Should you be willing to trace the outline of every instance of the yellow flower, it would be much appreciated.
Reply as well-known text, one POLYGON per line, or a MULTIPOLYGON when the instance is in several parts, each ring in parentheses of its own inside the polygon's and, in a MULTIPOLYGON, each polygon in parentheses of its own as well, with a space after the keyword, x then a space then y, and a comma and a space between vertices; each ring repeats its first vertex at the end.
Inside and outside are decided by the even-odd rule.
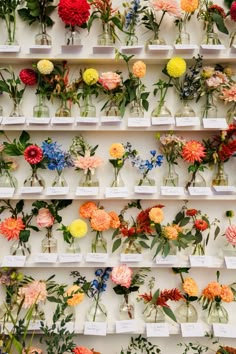
POLYGON ((165 226, 164 229, 164 235, 167 239, 172 240, 176 240, 178 236, 178 232, 175 227, 171 226, 165 226))
POLYGON ((40 73, 44 75, 49 75, 53 71, 54 67, 53 63, 49 60, 45 59, 41 60, 37 63, 37 68, 40 73))
POLYGON ((203 68, 201 74, 202 77, 206 79, 207 79, 211 77, 212 77, 213 74, 215 70, 214 67, 211 67, 207 66, 203 68))
POLYGON ((84 294, 81 289, 78 285, 73 285, 67 290, 65 295, 68 297, 71 297, 67 300, 67 304, 70 306, 75 306, 82 302, 84 298, 84 294))
POLYGON ((88 230, 86 222, 80 219, 76 219, 68 226, 68 230, 73 237, 77 238, 81 238, 85 236, 88 230))
POLYGON ((198 8, 199 4, 199 0, 181 0, 180 3, 181 9, 186 12, 191 13, 192 13, 198 8))
POLYGON ((184 282, 183 283, 183 288, 184 292, 190 296, 197 296, 198 292, 198 287, 194 279, 189 277, 190 278, 185 278, 184 282))
POLYGON ((112 158, 122 158, 125 152, 125 150, 124 146, 120 143, 115 143, 111 145, 109 149, 109 153, 112 158))
POLYGON ((186 69, 186 64, 185 60, 179 57, 175 57, 171 59, 170 59, 167 64, 166 68, 167 72, 170 77, 177 78, 181 76, 185 73, 186 69))
POLYGON ((136 61, 133 65, 133 73, 136 77, 141 78, 145 76, 146 72, 146 64, 142 61, 136 61))
POLYGON ((98 70, 96 70, 92 68, 88 68, 90 69, 86 69, 83 74, 83 79, 86 84, 90 86, 90 85, 94 85, 98 81, 99 75, 97 71, 98 70))

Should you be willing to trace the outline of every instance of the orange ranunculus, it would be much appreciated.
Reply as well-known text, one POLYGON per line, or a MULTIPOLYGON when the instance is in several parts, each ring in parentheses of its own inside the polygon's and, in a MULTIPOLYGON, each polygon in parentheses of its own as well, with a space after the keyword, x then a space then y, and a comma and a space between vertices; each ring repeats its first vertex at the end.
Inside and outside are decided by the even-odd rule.
POLYGON ((178 232, 176 228, 172 226, 166 226, 162 229, 164 229, 164 235, 167 239, 172 240, 176 240, 178 236, 178 232))
POLYGON ((158 223, 162 222, 164 218, 164 214, 162 209, 158 207, 156 207, 152 208, 149 212, 149 216, 150 220, 154 222, 154 223, 158 223))
POLYGON ((234 300, 234 296, 232 291, 229 286, 225 285, 222 285, 221 288, 221 292, 220 296, 222 300, 222 301, 227 302, 232 302, 234 300))
POLYGON ((146 64, 142 61, 138 60, 140 61, 136 61, 133 65, 133 73, 136 77, 141 78, 145 76, 146 72, 146 64))
POLYGON ((184 12, 192 13, 198 8, 199 4, 199 0, 180 0, 180 4, 181 10, 186 11, 184 12))
POLYGON ((119 227, 120 225, 120 220, 116 212, 112 211, 108 213, 111 218, 110 225, 110 227, 114 229, 119 227))
POLYGON ((194 279, 190 277, 189 278, 185 278, 183 284, 183 288, 184 292, 190 296, 197 296, 198 292, 198 287, 194 279))
POLYGON ((87 202, 86 202, 80 206, 79 211, 79 215, 84 218, 91 218, 92 213, 99 208, 97 206, 94 202, 89 202, 91 201, 87 202))
POLYGON ((91 223, 91 227, 96 231, 104 231, 109 229, 110 228, 111 216, 105 211, 100 209, 96 209, 92 214, 90 222, 91 223))
POLYGON ((67 304, 70 306, 75 306, 82 302, 84 298, 84 293, 79 291, 81 288, 77 285, 72 285, 66 292, 66 296, 71 297, 67 300, 67 304))
POLYGON ((202 295, 210 300, 214 300, 216 296, 220 296, 221 292, 221 287, 219 283, 215 281, 211 282, 210 282, 205 289, 203 289, 202 295))
POLYGON ((124 148, 123 144, 119 143, 115 143, 111 145, 109 149, 109 153, 111 157, 116 159, 118 158, 122 158, 125 152, 125 148, 124 148))
POLYGON ((11 217, 6 219, 0 223, 0 232, 8 241, 11 240, 17 240, 19 239, 20 231, 24 230, 25 229, 25 225, 22 220, 21 218, 13 218, 11 217))

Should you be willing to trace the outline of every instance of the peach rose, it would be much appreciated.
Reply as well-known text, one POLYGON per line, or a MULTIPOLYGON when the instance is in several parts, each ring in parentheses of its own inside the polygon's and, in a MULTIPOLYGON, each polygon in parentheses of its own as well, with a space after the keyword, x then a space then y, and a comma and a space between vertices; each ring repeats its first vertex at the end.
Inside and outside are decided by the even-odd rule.
POLYGON ((122 286, 126 288, 129 288, 131 284, 132 278, 132 269, 130 268, 126 265, 121 265, 113 268, 111 274, 111 279, 114 283, 122 286))
POLYGON ((79 215, 84 218, 91 218, 93 212, 98 209, 97 205, 93 202, 89 202, 91 201, 87 202, 86 202, 80 206, 79 211, 79 215))
POLYGON ((133 65, 133 73, 136 77, 141 78, 145 76, 146 72, 146 64, 142 61, 136 61, 133 65))
POLYGON ((149 216, 150 220, 154 222, 154 223, 158 223, 162 222, 164 218, 164 214, 162 209, 158 207, 156 207, 152 208, 149 212, 149 216))
POLYGON ((121 78, 119 74, 112 72, 104 72, 106 73, 102 73, 98 81, 104 88, 108 90, 112 90, 116 88, 120 85, 121 81, 121 78))
POLYGON ((36 220, 38 227, 42 228, 45 227, 50 227, 52 226, 54 222, 54 218, 49 210, 50 209, 44 208, 40 208, 36 220))

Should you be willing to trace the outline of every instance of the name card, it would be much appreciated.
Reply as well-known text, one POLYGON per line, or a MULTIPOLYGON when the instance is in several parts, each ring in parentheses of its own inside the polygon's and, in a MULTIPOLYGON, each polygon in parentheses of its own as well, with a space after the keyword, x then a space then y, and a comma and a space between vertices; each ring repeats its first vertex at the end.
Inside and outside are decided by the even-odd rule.
POLYGON ((10 188, 0 187, 0 198, 6 198, 4 197, 10 198, 14 195, 15 189, 16 188, 10 188))
POLYGON ((176 125, 177 127, 192 126, 196 126, 194 125, 200 126, 200 118, 198 117, 176 117, 176 125))
POLYGON ((65 186, 67 187, 47 187, 46 190, 45 194, 48 195, 65 195, 69 193, 69 186, 65 186))
POLYGON ((86 335, 93 335, 102 336, 106 336, 107 332, 107 323, 105 322, 87 322, 87 321, 85 322, 84 333, 86 335))
POLYGON ((40 320, 34 320, 36 321, 31 321, 30 320, 28 329, 31 330, 40 330, 41 326, 40 320))
POLYGON ((18 267, 24 267, 26 260, 26 256, 22 256, 16 255, 15 256, 11 255, 8 255, 3 257, 2 265, 0 266, 5 267, 13 266, 18 267))
POLYGON ((58 254, 56 253, 38 253, 34 255, 34 262, 37 263, 55 263, 57 262, 58 254))
POLYGON ((108 198, 113 198, 128 197, 128 191, 127 187, 106 187, 105 193, 105 197, 108 198))
POLYGON ((141 254, 122 254, 124 253, 120 254, 120 262, 139 262, 143 261, 143 255, 141 254))
POLYGON ((149 43, 148 48, 148 50, 152 52, 164 51, 168 51, 172 49, 173 47, 170 45, 150 45, 149 43))
POLYGON ((116 327, 116 333, 131 333, 136 331, 137 329, 137 324, 135 320, 125 320, 121 321, 116 321, 115 325, 116 327))
POLYGON ((167 323, 146 323, 146 331, 147 337, 168 337, 169 335, 169 327, 167 323))
POLYGON ((50 51, 52 47, 51 45, 34 45, 29 48, 31 54, 32 53, 46 53, 50 52, 50 51))
POLYGON ((135 193, 146 194, 152 194, 157 193, 157 186, 135 186, 134 189, 135 193))
POLYGON ((161 195, 168 195, 166 196, 171 195, 169 196, 176 195, 184 195, 185 193, 184 187, 167 186, 161 186, 161 195))
POLYGON ((225 50, 225 46, 220 44, 213 45, 207 44, 202 44, 201 47, 201 49, 208 51, 218 51, 225 50))
POLYGON ((73 117, 52 117, 51 120, 51 124, 64 124, 62 125, 66 124, 64 125, 69 124, 73 124, 75 120, 75 118, 73 117))
POLYGON ((99 122, 99 118, 97 117, 77 117, 76 120, 77 123, 90 124, 97 124, 99 122))
POLYGON ((47 117, 48 118, 42 117, 37 117, 39 118, 32 117, 31 118, 27 118, 27 124, 33 124, 46 125, 50 123, 51 118, 47 117))
POLYGON ((206 334, 205 333, 204 329, 201 323, 181 323, 181 329, 182 337, 202 337, 206 334))
POLYGON ((8 53, 6 52, 10 53, 8 52, 14 53, 15 51, 15 53, 20 51, 20 46, 16 45, 0 45, 0 52, 4 52, 8 53))
POLYGON ((228 269, 236 269, 236 257, 230 256, 225 256, 224 258, 227 270, 228 269))
POLYGON ((95 263, 99 262, 104 263, 108 261, 108 255, 109 257, 108 253, 87 253, 86 258, 86 262, 91 262, 95 263))
POLYGON ((162 256, 156 256, 156 264, 163 265, 172 265, 176 264, 178 259, 176 255, 167 255, 166 257, 162 256))
POLYGON ((74 263, 81 262, 82 258, 82 255, 79 253, 64 253, 62 254, 58 254, 58 259, 59 263, 74 263))
POLYGON ((211 188, 209 187, 188 187, 189 194, 195 196, 211 196, 213 194, 211 188))
POLYGON ((19 190, 20 194, 38 194, 42 193, 43 189, 43 187, 39 187, 41 186, 37 187, 21 187, 19 190))
POLYGON ((236 191, 236 187, 234 186, 213 186, 214 189, 216 193, 235 193, 236 191))
POLYGON ((149 118, 141 117, 131 117, 133 118, 128 118, 128 127, 149 127, 150 125, 150 120, 149 118))
POLYGON ((203 121, 203 127, 207 129, 212 129, 210 128, 216 129, 214 128, 223 129, 227 129, 228 127, 228 125, 225 118, 204 118, 203 121))
POLYGON ((122 121, 122 120, 121 116, 101 116, 101 122, 104 123, 121 123, 122 121))
POLYGON ((151 117, 152 126, 153 125, 175 125, 175 121, 174 117, 151 117))
POLYGON ((190 255, 189 257, 190 265, 193 267, 207 267, 211 266, 211 258, 209 256, 201 255, 190 255))
POLYGON ((5 125, 23 124, 25 123, 26 119, 25 117, 3 117, 2 124, 5 125))
POLYGON ((98 195, 99 191, 99 187, 77 187, 76 190, 75 195, 78 196, 94 196, 98 195))
POLYGON ((236 338, 235 326, 227 324, 215 323, 213 323, 213 331, 215 336, 218 337, 232 338, 236 338))
POLYGON ((114 52, 115 48, 116 47, 109 45, 105 46, 101 46, 97 45, 99 46, 93 46, 93 53, 96 54, 112 54, 114 52))
POLYGON ((192 51, 199 48, 198 47, 196 44, 175 44, 174 47, 175 50, 181 52, 192 51))

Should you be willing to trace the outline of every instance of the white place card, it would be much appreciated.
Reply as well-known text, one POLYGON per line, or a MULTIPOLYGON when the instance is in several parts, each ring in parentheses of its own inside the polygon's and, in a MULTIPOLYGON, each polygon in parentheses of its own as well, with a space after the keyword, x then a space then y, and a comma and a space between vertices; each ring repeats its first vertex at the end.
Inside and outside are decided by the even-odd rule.
POLYGON ((30 320, 28 329, 33 331, 38 330, 40 330, 41 326, 41 321, 39 320, 34 320, 36 321, 31 321, 30 320))
POLYGON ((79 187, 79 185, 76 189, 75 195, 78 196, 94 196, 98 195, 99 191, 99 187, 79 187))
POLYGON ((15 188, 10 188, 0 187, 0 198, 9 198, 13 197, 15 190, 15 188))
POLYGON ((107 253, 87 253, 86 256, 86 262, 99 263, 106 263, 108 260, 109 254, 107 253))
POLYGON ((175 125, 175 121, 174 117, 151 117, 151 121, 152 125, 175 125))
MULTIPOLYGON (((13 323, 7 322, 4 323, 4 328, 8 331, 11 332, 12 331, 14 326, 13 323)), ((2 323, 4 322, 0 322, 0 324, 2 324, 3 325, 2 323)))
POLYGON ((77 117, 76 119, 76 123, 89 124, 95 124, 99 123, 99 118, 97 117, 77 117))
POLYGON ((0 52, 1 52, 5 53, 4 52, 8 53, 12 52, 10 53, 16 53, 20 51, 20 46, 16 45, 0 45, 0 52))
POLYGON ((65 186, 67 187, 47 187, 45 193, 47 195, 67 195, 69 192, 69 186, 65 186))
POLYGON ((128 191, 127 187, 106 187, 105 192, 105 197, 108 198, 124 198, 128 197, 129 192, 128 191))
POLYGON ((41 125, 48 125, 50 122, 51 118, 49 117, 37 117, 39 118, 33 117, 27 118, 27 121, 26 121, 28 125, 30 124, 34 125, 32 124, 41 125))
POLYGON ((16 124, 16 125, 20 124, 24 124, 26 120, 26 118, 24 117, 3 117, 2 122, 3 125, 12 125, 16 124))
POLYGON ((137 54, 141 53, 142 49, 143 51, 144 46, 142 45, 135 45, 133 46, 121 46, 120 49, 122 53, 131 54, 137 54))
POLYGON ((198 117, 178 117, 174 118, 176 119, 176 125, 177 127, 194 126, 200 126, 200 118, 198 117))
POLYGON ((50 45, 33 45, 32 47, 31 45, 29 49, 30 53, 49 53, 51 50, 52 46, 50 45))
POLYGON ((209 187, 188 187, 189 194, 193 196, 211 196, 213 194, 211 188, 209 187))
POLYGON ((61 49, 62 53, 76 53, 80 52, 83 46, 84 45, 79 44, 81 45, 61 45, 61 49))
POLYGON ((168 337, 169 335, 169 327, 167 323, 146 323, 146 333, 147 337, 168 337))
POLYGON ((21 195, 22 194, 38 194, 42 193, 43 189, 43 187, 39 187, 41 186, 37 187, 20 187, 19 191, 21 195))
POLYGON ((34 256, 34 263, 55 263, 57 262, 58 254, 56 253, 36 253, 34 256))
POLYGON ((84 334, 87 335, 104 336, 106 336, 107 332, 107 323, 105 322, 87 322, 86 320, 84 328, 84 334))
POLYGON ((26 260, 26 256, 12 255, 6 255, 8 256, 4 256, 3 259, 1 266, 4 267, 10 267, 8 266, 15 267, 24 267, 26 260))
POLYGON ((161 195, 171 196, 174 195, 178 196, 179 195, 184 195, 185 193, 184 187, 167 186, 161 186, 161 195))
POLYGON ((122 122, 122 118, 119 116, 101 116, 100 119, 101 123, 120 123, 122 122))
POLYGON ((216 193, 223 193, 221 194, 228 193, 235 193, 236 191, 236 187, 234 186, 213 186, 214 189, 216 193))
POLYGON ((218 44, 216 45, 202 44, 201 47, 202 50, 208 52, 208 51, 210 52, 214 52, 221 51, 226 49, 224 45, 218 44))
POLYGON ((82 254, 80 253, 61 253, 63 254, 58 254, 58 259, 59 263, 74 263, 81 262, 82 258, 82 254))
POLYGON ((204 337, 205 333, 202 323, 193 323, 187 322, 189 323, 181 323, 181 329, 182 337, 204 337))
POLYGON ((172 265, 176 264, 178 259, 176 255, 167 255, 166 257, 162 256, 156 256, 156 264, 161 265, 172 265))
POLYGON ((153 194, 157 193, 157 186, 135 186, 134 188, 134 192, 136 193, 143 194, 153 194))
POLYGON ((235 326, 229 324, 213 323, 213 332, 216 337, 234 338, 236 338, 236 335, 235 326))
POLYGON ((75 118, 73 117, 52 117, 51 120, 51 124, 55 124, 56 125, 58 124, 61 125, 59 124, 68 125, 66 124, 70 125, 74 123, 75 122, 75 118))
POLYGON ((149 127, 150 125, 150 118, 142 117, 129 117, 128 120, 128 127, 149 127))
POLYGON ((125 320, 121 321, 116 321, 115 325, 116 327, 116 333, 131 333, 136 331, 137 329, 137 324, 135 320, 125 320))
POLYGON ((189 258, 190 263, 191 267, 210 267, 211 265, 211 258, 209 256, 201 255, 190 255, 189 258))
POLYGON ((96 54, 113 54, 115 50, 115 47, 113 46, 109 46, 109 45, 107 46, 93 46, 93 53, 96 54))
POLYGON ((228 269, 236 269, 236 257, 230 256, 225 256, 224 258, 227 270, 228 269))
POLYGON ((170 45, 155 45, 149 44, 148 47, 148 51, 153 52, 162 52, 171 50, 174 48, 170 45))
POLYGON ((142 262, 143 260, 143 255, 141 254, 125 254, 121 253, 120 256, 120 262, 142 262))
POLYGON ((178 52, 193 52, 191 51, 196 50, 198 49, 198 45, 194 44, 175 44, 174 47, 175 51, 178 52))
POLYGON ((203 118, 203 127, 206 129, 217 129, 215 128, 222 129, 227 129, 228 127, 228 126, 227 122, 225 118, 203 118))

